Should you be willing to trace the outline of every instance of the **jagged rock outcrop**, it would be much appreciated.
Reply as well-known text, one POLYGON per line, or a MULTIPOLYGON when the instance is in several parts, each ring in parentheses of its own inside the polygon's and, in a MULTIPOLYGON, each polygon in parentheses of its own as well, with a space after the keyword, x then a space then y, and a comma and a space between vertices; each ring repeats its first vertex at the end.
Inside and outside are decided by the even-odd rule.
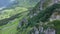
MULTIPOLYGON (((50 17, 55 11, 54 11, 55 9, 59 9, 60 8, 60 4, 59 3, 56 3, 54 2, 54 3, 47 7, 45 9, 43 8, 43 10, 40 11, 40 8, 39 7, 40 7, 40 4, 39 3, 32 9, 31 12, 29 13, 29 16, 30 17, 28 21, 27 29, 30 26, 30 27, 35 27, 30 31, 29 34, 43 34, 44 33, 44 34, 55 34, 55 29, 53 28, 52 29, 48 28, 46 30, 44 30, 44 23, 48 22, 50 17), (42 21, 43 25, 39 26, 40 25, 39 23, 41 23, 42 21), (36 25, 38 25, 37 28, 36 25), (39 27, 41 27, 39 28, 39 27), (38 11, 39 11, 39 12, 38 11), (38 23, 38 24, 37 24, 38 23), (39 24, 39 25, 38 24, 39 24), (49 31, 49 32, 48 32, 49 31)), ((51 27, 47 25, 48 27, 51 27)), ((48 5, 49 5, 49 4, 48 5)))

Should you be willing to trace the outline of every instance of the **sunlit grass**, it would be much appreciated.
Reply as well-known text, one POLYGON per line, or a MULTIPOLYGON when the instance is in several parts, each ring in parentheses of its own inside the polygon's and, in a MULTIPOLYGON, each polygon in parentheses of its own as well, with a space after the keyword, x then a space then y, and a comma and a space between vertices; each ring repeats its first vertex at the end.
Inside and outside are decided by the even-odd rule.
POLYGON ((7 9, 2 11, 4 12, 1 14, 0 15, 0 20, 3 19, 8 18, 13 15, 23 12, 29 10, 27 8, 19 7, 14 8, 16 9, 11 9, 7 10, 7 9))
POLYGON ((22 16, 18 18, 16 18, 16 19, 11 21, 7 24, 3 26, 0 26, 0 27, 1 31, 0 29, 1 33, 2 34, 16 34, 17 32, 17 28, 18 24, 22 18, 24 18, 27 14, 28 13, 23 13, 21 14, 22 16))

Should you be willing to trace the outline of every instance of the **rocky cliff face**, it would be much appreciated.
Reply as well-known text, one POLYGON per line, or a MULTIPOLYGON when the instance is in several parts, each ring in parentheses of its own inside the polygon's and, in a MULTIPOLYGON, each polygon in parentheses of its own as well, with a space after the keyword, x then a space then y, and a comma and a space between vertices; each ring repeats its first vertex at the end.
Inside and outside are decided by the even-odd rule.
POLYGON ((56 20, 60 20, 60 10, 57 10, 57 11, 53 13, 50 19, 50 21, 56 20))
MULTIPOLYGON (((30 30, 30 34, 56 34, 56 30, 53 28, 52 29, 48 28, 45 30, 44 29, 41 25, 39 29, 39 26, 37 29, 36 25, 31 32, 30 30)), ((37 9, 41 10, 42 8, 42 10, 49 6, 50 6, 56 3, 60 2, 60 0, 49 0, 51 1, 47 0, 47 1, 42 0, 41 4, 39 6, 41 7, 37 8, 37 9)), ((57 11, 53 13, 50 19, 50 21, 56 20, 60 20, 60 13, 59 15, 60 11, 58 9, 57 11)), ((35 10, 38 11, 33 14, 37 14, 37 12, 39 11, 35 9, 35 10)), ((30 17, 32 18, 34 16, 31 15, 30 17)))
MULTIPOLYGON (((32 18, 38 14, 40 10, 44 10, 45 8, 59 2, 58 0, 50 0, 50 1, 48 0, 45 1, 44 0, 41 0, 42 1, 37 4, 38 6, 36 6, 31 10, 31 12, 30 12, 30 16, 28 17, 32 18), (40 3, 40 4, 39 3, 40 3), (33 11, 33 12, 32 11, 33 11)), ((54 28, 51 28, 46 24, 48 27, 47 29, 44 29, 43 25, 45 24, 41 25, 42 23, 41 21, 40 24, 33 27, 33 29, 28 34, 57 34, 55 33, 57 31, 54 28)), ((59 12, 54 12, 51 17, 50 19, 50 21, 55 20, 60 18, 60 15, 58 14, 59 12)), ((21 27, 22 24, 21 23, 25 23, 24 21, 26 21, 23 19, 22 22, 18 25, 18 28, 21 27), (23 20, 24 20, 24 21, 23 20), (20 26, 19 26, 20 25, 20 26)), ((51 26, 55 26, 53 24, 51 26)), ((58 11, 58 10, 57 10, 58 11)))

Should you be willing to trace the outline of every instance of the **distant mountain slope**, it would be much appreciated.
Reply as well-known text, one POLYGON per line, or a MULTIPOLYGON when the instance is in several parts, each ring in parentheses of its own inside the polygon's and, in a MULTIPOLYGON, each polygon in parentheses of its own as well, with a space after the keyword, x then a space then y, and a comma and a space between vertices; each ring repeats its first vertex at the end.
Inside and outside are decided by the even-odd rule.
POLYGON ((1 9, 9 7, 14 4, 15 4, 16 0, 0 0, 0 10, 3 10, 1 9))
POLYGON ((41 0, 0 0, 0 12, 4 7, 4 9, 7 8, 7 9, 16 7, 17 6, 29 8, 27 7, 33 7, 41 0))
POLYGON ((20 3, 18 4, 19 6, 28 7, 35 6, 40 0, 16 0, 20 3))

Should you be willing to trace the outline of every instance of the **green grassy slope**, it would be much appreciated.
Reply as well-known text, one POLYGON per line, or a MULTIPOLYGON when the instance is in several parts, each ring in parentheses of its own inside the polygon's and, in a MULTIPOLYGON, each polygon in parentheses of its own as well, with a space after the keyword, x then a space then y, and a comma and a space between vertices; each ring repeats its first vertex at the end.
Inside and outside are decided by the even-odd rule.
POLYGON ((28 14, 26 13, 28 12, 24 13, 21 12, 24 12, 28 10, 27 8, 19 7, 14 8, 16 9, 11 9, 7 10, 7 9, 2 11, 5 11, 1 14, 0 15, 0 20, 2 20, 6 18, 9 18, 14 15, 20 13, 21 13, 23 14, 21 14, 22 16, 18 18, 13 19, 15 20, 10 21, 8 21, 10 22, 5 25, 1 26, 0 27, 0 33, 3 34, 16 34, 17 30, 16 29, 18 25, 18 24, 22 18, 26 16, 28 14))
MULTIPOLYGON (((16 6, 14 8, 14 6, 9 9, 2 10, 1 14, 0 12, 0 23, 2 23, 1 20, 8 18, 10 18, 10 17, 15 15, 21 13, 22 13, 21 16, 19 18, 15 18, 15 19, 10 21, 6 24, 2 26, 0 26, 0 34, 15 34, 19 31, 17 31, 17 27, 21 19, 25 17, 25 16, 28 17, 26 16, 28 12, 24 13, 21 12, 24 12, 30 10, 27 8, 34 7, 34 4, 35 6, 38 1, 36 2, 30 2, 30 0, 24 0, 26 1, 22 0, 18 0, 20 3, 16 6)), ((2 22, 4 23, 6 22, 2 22)), ((31 1, 32 1, 33 0, 31 0, 31 1)), ((36 0, 34 0, 34 1, 35 1, 36 0)), ((7 19, 7 21, 8 21, 8 20, 7 19)), ((29 28, 28 27, 28 29, 29 29, 29 28)))

